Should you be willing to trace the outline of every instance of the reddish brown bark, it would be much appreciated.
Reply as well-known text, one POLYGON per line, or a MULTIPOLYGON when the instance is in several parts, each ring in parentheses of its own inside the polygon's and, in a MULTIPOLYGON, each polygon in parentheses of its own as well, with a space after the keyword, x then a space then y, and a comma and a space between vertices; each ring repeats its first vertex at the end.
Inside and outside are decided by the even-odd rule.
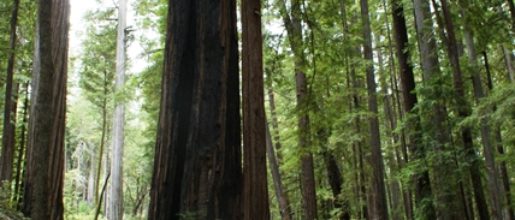
POLYGON ((154 168, 150 197, 149 219, 179 219, 183 218, 204 219, 241 219, 241 150, 239 102, 238 55, 236 28, 236 2, 232 0, 170 0, 169 5, 164 68, 162 83, 161 107, 155 153, 154 168))
POLYGON ((243 211, 244 219, 270 219, 268 200, 266 156, 266 137, 264 101, 263 58, 263 51, 261 25, 261 5, 260 0, 243 0, 241 9, 242 31, 242 63, 243 117, 243 177, 244 181, 243 190, 243 211))
POLYGON ((34 91, 31 101, 29 140, 26 157, 28 162, 25 184, 24 201, 24 213, 34 219, 63 219, 63 203, 62 199, 63 193, 64 161, 64 137, 66 105, 66 86, 67 74, 69 15, 69 0, 39 0, 38 16, 32 91, 34 91))

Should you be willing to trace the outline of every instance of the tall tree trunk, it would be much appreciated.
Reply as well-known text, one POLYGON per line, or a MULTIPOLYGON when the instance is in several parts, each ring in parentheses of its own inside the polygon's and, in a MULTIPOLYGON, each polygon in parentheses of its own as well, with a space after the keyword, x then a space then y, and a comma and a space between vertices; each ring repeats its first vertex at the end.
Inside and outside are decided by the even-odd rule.
POLYGON ((160 115, 156 145, 152 185, 150 195, 149 219, 179 219, 183 218, 204 219, 241 219, 241 149, 239 103, 238 52, 236 25, 236 2, 232 0, 170 0, 169 5, 164 68, 162 80, 162 91, 160 115))
MULTIPOLYGON (((495 151, 490 139, 491 137, 490 127, 488 124, 488 118, 483 118, 480 122, 480 127, 481 139, 483 144, 486 167, 487 169, 488 185, 491 202, 492 214, 492 219, 497 219, 502 218, 502 213, 501 204, 503 196, 501 195, 500 191, 497 169, 495 162, 495 151)), ((466 46, 472 73, 472 83, 476 102, 485 97, 480 75, 478 71, 477 71, 479 67, 474 43, 472 30, 467 22, 465 18, 464 33, 466 46)), ((487 208, 485 207, 479 207, 478 203, 478 209, 482 219, 489 219, 482 217, 487 215, 489 213, 482 213, 481 208, 487 208)), ((468 5, 462 3, 461 7, 465 9, 468 5)), ((462 15, 467 19, 468 17, 462 10, 462 15)))
MULTIPOLYGON (((446 33, 444 21, 441 16, 439 10, 439 6, 435 0, 431 0, 436 15, 436 19, 437 23, 440 28, 438 28, 439 34, 443 43, 445 44, 448 54, 449 54, 449 41, 446 33)), ((471 216, 473 216, 472 209, 470 208, 471 204, 471 200, 467 198, 467 193, 465 192, 465 188, 463 181, 459 181, 459 195, 463 205, 464 219, 471 219, 471 216)), ((452 153, 452 159, 457 167, 461 166, 457 156, 455 149, 452 153)), ((455 62, 450 59, 452 74, 456 73, 455 69, 455 62)), ((455 110, 457 109, 459 115, 460 109, 463 109, 463 106, 458 105, 454 105, 455 110)), ((466 147, 471 145, 469 142, 462 141, 464 148, 467 149, 466 147)), ((462 137, 461 140, 469 141, 471 139, 462 137)), ((456 100, 461 99, 467 101, 463 98, 458 98, 457 99, 456 96, 452 97, 456 100)), ((467 127, 461 129, 461 131, 466 131, 467 127)), ((467 135, 471 136, 470 128, 467 135)), ((477 172, 477 169, 472 169, 472 172, 477 172)), ((462 52, 457 50, 456 54, 460 53, 462 52)), ((452 139, 450 143, 455 143, 452 139)), ((475 153, 470 156, 475 157, 475 153)), ((468 153, 465 149, 465 151, 468 155, 470 151, 468 153)), ((465 133, 459 132, 463 135, 465 133)), ((448 57, 451 57, 451 55, 448 55, 448 57)), ((458 45, 455 46, 458 48, 458 45)), ((456 90, 453 91, 456 93, 456 90)))
MULTIPOLYGON (((304 205, 304 218, 307 220, 317 219, 316 189, 315 185, 314 168, 313 156, 309 149, 310 144, 309 131, 309 118, 306 112, 303 111, 299 117, 298 128, 299 126, 299 144, 302 149, 306 149, 308 152, 303 153, 301 156, 301 173, 302 193, 304 205)), ((308 101, 307 81, 304 72, 296 72, 297 102, 297 107, 302 110, 301 106, 306 106, 308 101)))
MULTIPOLYGON (((393 91, 397 91, 395 96, 400 119, 403 121, 410 121, 407 125, 413 127, 406 127, 402 129, 401 150, 404 154, 402 159, 397 149, 395 153, 398 166, 403 167, 409 160, 407 151, 411 151, 411 157, 421 159, 425 158, 425 149, 420 145, 421 141, 421 128, 420 119, 414 109, 417 102, 417 96, 415 90, 415 85, 413 73, 413 67, 410 61, 410 51, 408 47, 408 38, 403 3, 397 0, 391 0, 391 6, 393 21, 393 28, 395 45, 395 54, 399 63, 398 67, 399 69, 401 89, 399 90, 397 83, 398 81, 394 73, 391 79, 391 86, 393 91), (401 101, 400 95, 402 95, 403 104, 401 101)), ((429 175, 427 170, 416 172, 413 179, 415 184, 416 206, 420 205, 423 197, 431 198, 431 189, 429 181, 429 175)), ((403 187, 403 199, 406 218, 410 220, 414 218, 412 198, 412 193, 410 187, 403 187)), ((434 216, 434 208, 431 203, 425 203, 428 209, 423 213, 434 216)), ((394 53, 390 51, 390 55, 393 57, 394 53)), ((390 50, 392 50, 392 43, 390 43, 390 50)), ((395 64, 392 63, 392 68, 395 68, 395 64)))
MULTIPOLYGON (((508 219, 511 220, 515 219, 515 213, 512 204, 511 195, 510 180, 508 174, 506 161, 500 161, 499 168, 502 180, 504 190, 505 194, 506 204, 508 207, 508 219)), ((500 126, 499 128, 498 124, 495 129, 495 137, 496 145, 498 153, 502 156, 505 154, 504 149, 500 126)), ((487 75, 487 83, 489 91, 493 90, 493 85, 487 53, 484 51, 482 54, 484 58, 484 64, 487 75)), ((496 105, 493 108, 494 112, 496 109, 496 105)))
MULTIPOLYGON (((383 76, 379 80, 381 88, 383 101, 383 109, 385 117, 389 122, 385 126, 387 130, 386 133, 390 140, 388 141, 393 147, 394 150, 396 145, 400 144, 400 139, 398 134, 394 132, 397 128, 397 120, 394 109, 394 105, 392 101, 395 96, 394 94, 390 95, 388 93, 388 87, 386 81, 386 76, 388 75, 392 76, 392 73, 386 74, 383 65, 383 56, 382 52, 379 48, 377 52, 379 71, 383 76)), ((400 184, 396 178, 392 177, 389 181, 387 184, 389 189, 389 197, 390 211, 393 219, 401 219, 402 213, 402 208, 400 200, 400 184)), ((386 160, 387 165, 391 171, 392 176, 396 173, 400 171, 401 167, 396 164, 394 153, 396 153, 391 151, 387 153, 386 160)), ((377 45, 379 45, 381 41, 377 40, 377 45)), ((396 92, 393 89, 392 92, 396 92)))
MULTIPOLYGON (((18 14, 20 0, 14 0, 10 24, 10 35, 9 50, 5 92, 4 115, 3 127, 2 146, 2 151, 0 159, 0 186, 5 181, 10 182, 12 178, 13 168, 13 161, 15 149, 15 140, 16 108, 16 99, 13 95, 13 81, 16 50, 18 14)), ((14 87, 17 88, 16 84, 14 87)))
POLYGON ((373 219, 381 219, 385 220, 388 219, 388 210, 386 198, 386 192, 384 182, 384 163, 382 154, 379 128, 377 100, 375 77, 374 76, 372 41, 372 34, 368 10, 368 0, 361 0, 361 15, 363 24, 364 44, 364 58, 368 63, 366 69, 367 92, 368 96, 368 111, 374 115, 369 117, 369 124, 371 155, 370 162, 373 172, 371 183, 372 207, 372 214, 370 217, 373 219))
MULTIPOLYGON (((362 218, 368 219, 368 211, 369 207, 367 204, 366 193, 367 195, 363 159, 363 147, 364 143, 361 139, 359 142, 353 145, 353 149, 355 164, 355 176, 357 201, 358 201, 360 207, 357 215, 358 218, 362 218)), ((347 74, 348 87, 352 89, 349 106, 349 111, 360 111, 360 99, 357 90, 361 87, 356 75, 356 62, 352 61, 360 51, 360 47, 351 47, 347 52, 346 63, 348 67, 347 74)), ((349 26, 354 21, 348 21, 347 16, 346 4, 345 0, 340 0, 339 2, 343 32, 343 40, 348 41, 351 34, 349 26)), ((361 135, 361 119, 356 116, 354 123, 355 132, 361 135)))
POLYGON ((267 154, 271 173, 273 181, 276 197, 278 201, 280 214, 282 220, 292 220, 292 213, 290 207, 289 200, 284 189, 278 163, 273 144, 272 139, 268 125, 267 124, 266 130, 267 134, 266 139, 267 154))
POLYGON ((317 206, 313 156, 309 148, 311 141, 309 137, 309 124, 308 105, 309 99, 308 89, 308 84, 305 73, 306 63, 305 57, 301 19, 302 19, 301 0, 291 0, 291 12, 289 13, 286 6, 286 0, 280 0, 280 8, 283 19, 288 35, 290 46, 294 54, 294 61, 297 105, 298 112, 298 126, 299 144, 300 148, 306 150, 301 156, 301 185, 302 191, 304 219, 311 220, 317 218, 317 206))
MULTIPOLYGON (((408 114, 407 118, 408 122, 407 124, 408 148, 410 150, 411 156, 414 160, 425 160, 426 154, 422 141, 422 129, 419 117, 415 109, 417 102, 417 95, 415 91, 415 79, 412 66, 410 60, 410 52, 408 48, 408 39, 406 23, 403 6, 401 0, 392 0, 392 9, 394 36, 396 45, 396 54, 399 64, 399 69, 404 111, 408 114)), ((414 174, 415 190, 415 199, 416 209, 422 214, 425 219, 434 219, 436 216, 434 208, 432 203, 426 201, 431 201, 432 193, 428 170, 423 170, 414 174)))
MULTIPOLYGON (((364 147, 365 145, 364 140, 360 140, 356 145, 356 151, 355 151, 357 159, 357 169, 359 184, 359 190, 360 196, 359 198, 361 207, 360 210, 361 214, 359 218, 363 217, 365 219, 369 219, 369 210, 370 208, 367 202, 366 175, 365 177, 364 151, 364 147)), ((354 67, 351 67, 350 74, 351 82, 353 90, 352 99, 352 106, 355 111, 360 111, 361 107, 359 94, 357 92, 361 84, 357 78, 354 67)), ((361 121, 360 117, 357 117, 354 122, 354 126, 356 134, 362 134, 361 125, 361 121)))
MULTIPOLYGON (((457 40, 455 34, 455 30, 450 9, 446 0, 441 0, 444 19, 444 24, 447 35, 444 41, 446 42, 447 46, 448 55, 453 73, 454 95, 456 102, 456 108, 460 117, 464 118, 469 116, 471 111, 470 104, 466 101, 462 70, 459 60, 459 54, 457 40)), ((461 129, 461 136, 464 148, 469 161, 471 161, 471 166, 469 167, 476 204, 481 219, 489 219, 487 210, 488 210, 486 203, 481 180, 480 168, 478 163, 473 145, 473 141, 471 127, 466 126, 461 129)), ((490 145, 489 141, 482 140, 485 148, 490 145)), ((493 209, 498 205, 497 201, 491 204, 493 209)), ((482 137, 485 138, 489 139, 489 134, 487 138, 483 135, 484 131, 482 128, 482 137)), ((492 196, 497 198, 496 194, 492 195, 492 196)), ((494 211, 494 220, 496 215, 494 211)))
POLYGON ((68 0, 39 0, 37 29, 36 36, 35 56, 32 91, 34 91, 32 99, 29 136, 29 143, 27 153, 28 164, 24 197, 24 213, 34 219, 63 219, 63 202, 64 150, 64 137, 66 105, 66 89, 68 48, 69 12, 70 8, 68 0))
MULTIPOLYGON (((430 112, 427 112, 428 117, 427 134, 434 138, 433 149, 438 155, 445 155, 449 150, 447 145, 450 143, 449 129, 446 124, 447 118, 447 111, 444 104, 444 95, 439 87, 441 86, 442 75, 439 66, 438 56, 436 42, 433 32, 433 24, 430 11, 429 2, 422 0, 414 0, 414 4, 415 20, 417 32, 424 82, 424 87, 438 87, 433 89, 426 94, 429 100, 433 101, 430 112)), ((459 219, 463 217, 464 212, 458 193, 458 184, 452 171, 456 168, 451 157, 432 157, 431 166, 434 171, 434 177, 432 186, 436 186, 433 190, 435 197, 435 201, 438 218, 447 219, 459 219)))
POLYGON ((243 0, 241 9, 242 31, 242 59, 243 121, 243 177, 244 181, 243 190, 243 211, 244 219, 270 219, 269 204, 267 183, 266 150, 266 129, 265 125, 266 121, 264 103, 263 54, 261 23, 261 4, 260 0, 243 0))
MULTIPOLYGON (((115 107, 113 119, 112 153, 111 179, 110 194, 111 197, 109 217, 110 220, 119 220, 123 219, 123 159, 124 137, 125 111, 124 100, 115 100, 115 107)), ((126 53, 125 49, 126 37, 126 22, 127 4, 126 0, 118 0, 118 16, 116 52, 116 68, 115 91, 115 95, 119 97, 117 93, 123 94, 123 89, 125 81, 125 73, 126 53)))

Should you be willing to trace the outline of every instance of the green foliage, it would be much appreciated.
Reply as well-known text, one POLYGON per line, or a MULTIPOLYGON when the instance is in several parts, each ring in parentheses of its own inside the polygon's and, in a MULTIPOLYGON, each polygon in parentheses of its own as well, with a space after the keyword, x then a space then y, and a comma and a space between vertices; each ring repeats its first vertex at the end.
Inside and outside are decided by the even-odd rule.
MULTIPOLYGON (((385 181, 389 194, 394 184, 400 184, 402 193, 415 190, 413 176, 428 170, 433 181, 445 173, 457 178, 443 181, 450 185, 463 184, 464 194, 472 195, 467 172, 472 162, 462 150, 460 132, 463 127, 471 127, 475 142, 474 151, 482 152, 478 130, 481 119, 487 119, 493 130, 499 130, 502 138, 494 141, 505 148, 505 155, 497 155, 498 162, 506 162, 509 168, 515 167, 515 86, 507 81, 504 51, 498 50, 501 46, 513 52, 510 22, 507 6, 499 0, 491 1, 470 0, 470 5, 463 9, 455 2, 450 3, 459 39, 463 35, 462 28, 466 20, 474 32, 477 51, 485 51, 489 57, 492 80, 495 87, 484 99, 474 101, 470 77, 471 70, 479 70, 484 81, 486 68, 468 65, 467 57, 462 56, 460 62, 464 68, 465 98, 472 106, 473 114, 465 119, 458 115, 450 65, 445 52, 444 41, 435 29, 440 66, 439 72, 429 79, 422 74, 414 21, 412 1, 403 0, 408 30, 409 43, 405 49, 410 52, 415 76, 418 103, 413 112, 406 113, 402 108, 397 62, 393 49, 391 6, 389 0, 369 0, 371 22, 374 39, 374 62, 366 61, 362 55, 363 33, 360 15, 359 1, 305 1, 301 7, 303 36, 301 50, 304 55, 302 69, 307 76, 309 100, 298 107, 296 103, 294 56, 283 23, 277 0, 264 1, 262 17, 264 25, 264 50, 265 94, 272 93, 275 99, 275 113, 279 128, 271 131, 283 147, 277 150, 283 182, 295 219, 301 218, 302 207, 300 155, 307 152, 314 154, 318 204, 321 218, 334 219, 349 209, 353 219, 359 219, 358 213, 367 205, 367 195, 361 191, 370 192, 371 169, 368 164, 370 159, 368 120, 373 114, 367 111, 365 76, 365 67, 370 64, 374 65, 379 87, 377 91, 382 148, 385 162, 385 181), (332 193, 323 157, 327 153, 336 157, 342 176, 342 191, 339 196, 332 193), (299 148, 298 116, 306 112, 310 119, 309 137, 311 145, 306 148, 299 148), (422 139, 420 148, 428 152, 423 158, 414 159, 406 144, 416 131, 422 139), (435 106, 445 110, 444 128, 435 127, 435 106), (439 129, 444 129, 450 140, 443 144, 438 138, 439 129), (422 130, 411 129, 414 120, 421 120, 422 130), (337 208, 336 204, 347 202, 347 208, 337 208), (475 16, 460 16, 460 9, 475 16), (440 164, 450 165, 443 170, 435 169, 440 164)), ((148 65, 140 72, 130 74, 123 90, 115 94, 113 87, 115 68, 116 8, 107 8, 89 13, 82 50, 70 69, 74 70, 69 84, 74 92, 69 99, 66 138, 68 164, 64 191, 67 219, 91 219, 95 208, 85 197, 84 193, 89 173, 96 163, 102 125, 102 110, 107 114, 107 140, 110 140, 110 120, 114 100, 124 100, 127 108, 124 166, 124 200, 126 219, 144 219, 152 173, 152 163, 159 118, 166 24, 167 0, 142 0, 135 3, 137 31, 155 33, 155 35, 134 35, 144 51, 139 58, 148 65)), ((16 81, 28 82, 31 69, 33 28, 34 3, 23 1, 26 8, 20 30, 19 68, 16 81)), ((415 211, 415 219, 422 219, 428 208, 437 202, 428 197, 415 211)), ((7 33, 8 16, 0 16, 0 33, 7 33)), ((274 218, 280 217, 275 196, 270 196, 274 218)), ((0 71, 5 72, 5 50, 0 50, 0 71)), ((195 219, 195 212, 181 214, 181 219, 195 219)), ((483 155, 478 153, 477 161, 484 173, 483 155)), ((9 3, 0 1, 0 11, 8 10, 9 3)), ((0 45, 7 45, 7 35, 1 34, 0 45)), ((267 101, 268 123, 272 121, 272 112, 267 101)), ((509 174, 512 178, 515 174, 512 168, 509 174)))
POLYGON ((114 10, 111 9, 106 11, 92 12, 86 16, 86 19, 94 21, 87 26, 86 31, 86 40, 83 42, 84 46, 80 59, 79 69, 80 77, 79 84, 88 100, 100 109, 105 108, 108 102, 112 100, 113 84, 115 69, 116 26, 116 23, 109 19, 114 16, 114 10))
POLYGON ((0 219, 7 220, 27 220, 30 218, 25 218, 22 213, 18 212, 15 210, 11 209, 7 209, 1 206, 0 207, 0 219))
POLYGON ((10 197, 11 197, 10 183, 6 182, 2 182, 1 184, 0 182, 0 206, 5 207, 11 207, 10 197))

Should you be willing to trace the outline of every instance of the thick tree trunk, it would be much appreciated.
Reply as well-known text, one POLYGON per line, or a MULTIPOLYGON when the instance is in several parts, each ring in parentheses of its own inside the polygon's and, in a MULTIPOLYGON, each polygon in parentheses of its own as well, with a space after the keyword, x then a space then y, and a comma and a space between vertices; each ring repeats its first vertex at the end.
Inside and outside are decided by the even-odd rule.
POLYGON ((160 115, 155 155, 153 179, 150 196, 149 219, 179 219, 183 218, 202 219, 241 219, 241 150, 239 102, 238 55, 236 27, 236 2, 232 0, 170 0, 169 5, 164 68, 162 80, 162 91, 160 115))
MULTIPOLYGON (((417 95, 415 92, 415 78, 413 72, 413 67, 410 61, 410 52, 408 48, 408 39, 406 23, 404 15, 404 9, 401 0, 392 0, 392 4, 393 26, 396 45, 396 54, 399 64, 399 69, 404 111, 408 113, 407 120, 407 124, 408 146, 411 156, 414 160, 424 160, 426 156, 426 151, 422 144, 422 129, 419 116, 414 108, 417 104, 417 95)), ((426 201, 431 200, 432 194, 428 170, 424 170, 414 174, 415 190, 415 201, 416 209, 427 219, 434 219, 436 215, 432 203, 426 201)))
POLYGON ((371 183, 372 207, 372 214, 370 217, 373 219, 381 219, 385 220, 388 219, 388 210, 386 198, 386 192, 384 182, 384 163, 382 154, 380 137, 378 116, 377 97, 376 86, 374 74, 372 43, 372 35, 368 10, 368 0, 361 0, 361 15, 364 28, 363 27, 364 40, 364 59, 368 62, 366 71, 368 102, 368 111, 374 115, 369 117, 369 125, 371 154, 370 163, 373 172, 371 183))
POLYGON ((266 129, 267 134, 266 139, 267 155, 274 186, 276 196, 279 206, 281 218, 283 220, 292 220, 292 213, 290 207, 289 200, 285 192, 279 167, 272 140, 268 125, 266 129))
MULTIPOLYGON (((115 100, 115 107, 113 119, 112 153, 111 180, 110 190, 111 202, 109 203, 110 207, 110 211, 108 217, 109 220, 119 220, 123 219, 123 159, 124 137, 125 111, 124 100, 115 100)), ((123 89, 125 81, 125 73, 126 53, 125 49, 126 37, 126 22, 127 4, 126 0, 118 0, 118 18, 116 52, 116 67, 115 94, 119 93, 123 94, 123 89)))
POLYGON ((243 211, 244 219, 270 219, 269 204, 267 183, 266 150, 266 123, 264 103, 263 54, 261 23, 261 4, 260 0, 243 0, 241 8, 242 32, 242 59, 243 121, 243 177, 244 181, 243 190, 243 211))
POLYGON ((34 219, 63 219, 63 203, 62 198, 63 194, 64 158, 64 139, 66 94, 68 35, 69 25, 68 21, 70 8, 68 0, 39 0, 38 16, 32 91, 33 91, 31 115, 27 156, 28 164, 25 182, 24 213, 34 219))
POLYGON ((14 1, 10 24, 10 35, 9 50, 5 92, 4 113, 3 127, 2 146, 2 151, 0 159, 0 186, 4 181, 11 182, 13 171, 13 161, 15 149, 15 135, 16 113, 16 97, 14 96, 13 87, 14 87, 16 91, 17 86, 13 81, 17 38, 18 9, 19 9, 20 0, 14 0, 14 1))

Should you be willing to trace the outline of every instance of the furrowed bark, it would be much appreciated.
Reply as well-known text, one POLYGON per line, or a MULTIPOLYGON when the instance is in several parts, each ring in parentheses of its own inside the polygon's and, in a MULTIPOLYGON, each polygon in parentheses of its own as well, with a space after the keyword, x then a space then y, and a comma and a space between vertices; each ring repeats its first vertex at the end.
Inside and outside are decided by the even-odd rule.
POLYGON ((150 196, 149 219, 179 219, 183 218, 206 219, 242 219, 241 198, 241 144, 239 104, 238 53, 236 29, 236 2, 232 0, 170 0, 169 5, 164 70, 162 80, 162 88, 161 105, 152 184, 150 196))
POLYGON ((27 153, 28 167, 25 181, 24 204, 24 213, 34 219, 63 219, 63 202, 64 150, 64 136, 66 105, 66 86, 67 72, 69 16, 70 9, 68 0, 39 0, 38 16, 32 91, 34 91, 32 98, 28 148, 27 153))

